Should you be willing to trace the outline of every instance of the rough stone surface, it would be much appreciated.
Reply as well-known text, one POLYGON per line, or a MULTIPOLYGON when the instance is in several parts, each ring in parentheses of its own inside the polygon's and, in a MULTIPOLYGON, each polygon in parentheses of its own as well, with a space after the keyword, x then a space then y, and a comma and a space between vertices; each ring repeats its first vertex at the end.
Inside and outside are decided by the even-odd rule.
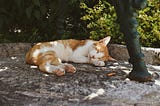
MULTIPOLYGON (((37 67, 26 64, 24 59, 26 51, 31 47, 31 44, 26 44, 20 43, 18 44, 1 44, 0 47, 1 52, 0 61, 0 106, 159 106, 160 102, 160 77, 159 79, 160 71, 160 66, 147 65, 148 69, 153 75, 155 79, 155 82, 140 83, 128 80, 126 75, 130 72, 132 65, 127 62, 123 61, 122 62, 123 58, 117 62, 106 62, 106 67, 95 67, 91 65, 85 64, 73 64, 77 68, 77 72, 74 74, 68 73, 62 77, 58 77, 54 75, 50 74, 46 74, 39 71, 37 67)), ((119 54, 124 54, 119 51, 116 52, 119 54)), ((113 50, 115 51, 118 49, 114 48, 113 50)))
MULTIPOLYGON (((85 64, 72 64, 76 67, 78 71, 74 74, 68 73, 62 77, 58 77, 54 75, 42 73, 34 66, 26 65, 24 59, 24 55, 19 55, 15 57, 0 57, 1 61, 0 62, 0 102, 1 106, 159 106, 160 100, 160 80, 158 76, 155 82, 141 83, 131 81, 127 79, 127 73, 130 73, 131 65, 127 62, 122 61, 114 62, 106 62, 106 67, 95 67, 91 65, 85 64)), ((151 73, 156 73, 159 77, 160 67, 149 65, 147 66, 151 73)))
MULTIPOLYGON (((145 57, 144 59, 147 64, 153 64, 160 65, 160 48, 156 48, 142 47, 142 53, 144 53, 145 57)), ((128 61, 129 57, 128 52, 126 48, 126 46, 122 45, 115 44, 111 44, 107 47, 109 47, 110 54, 116 59, 119 60, 123 60, 128 61)))
POLYGON ((29 43, 4 43, 0 44, 0 56, 5 56, 3 57, 11 56, 15 56, 25 54, 33 44, 29 43))

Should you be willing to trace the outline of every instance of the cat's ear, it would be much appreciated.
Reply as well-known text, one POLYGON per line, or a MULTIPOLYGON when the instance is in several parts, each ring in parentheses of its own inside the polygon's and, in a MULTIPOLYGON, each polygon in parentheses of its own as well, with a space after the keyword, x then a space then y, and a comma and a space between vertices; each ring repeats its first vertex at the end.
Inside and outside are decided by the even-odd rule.
POLYGON ((106 46, 109 42, 111 38, 112 37, 108 36, 104 38, 99 41, 99 42, 105 44, 106 46))

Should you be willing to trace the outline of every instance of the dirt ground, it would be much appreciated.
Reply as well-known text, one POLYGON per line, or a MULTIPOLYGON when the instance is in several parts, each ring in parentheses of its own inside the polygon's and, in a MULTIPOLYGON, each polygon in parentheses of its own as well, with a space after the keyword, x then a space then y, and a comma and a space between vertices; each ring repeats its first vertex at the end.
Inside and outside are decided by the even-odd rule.
POLYGON ((154 82, 140 83, 128 80, 126 77, 128 73, 129 73, 131 69, 131 65, 127 62, 122 61, 114 62, 106 62, 106 67, 96 67, 91 65, 85 64, 73 64, 77 68, 77 72, 73 74, 68 73, 64 76, 60 77, 50 74, 46 74, 39 71, 37 67, 26 64, 24 60, 24 54, 12 57, 11 56, 7 57, 0 57, 0 106, 160 106, 160 83, 159 74, 160 70, 158 66, 153 66, 149 65, 147 66, 151 73, 155 73, 158 77, 154 82))

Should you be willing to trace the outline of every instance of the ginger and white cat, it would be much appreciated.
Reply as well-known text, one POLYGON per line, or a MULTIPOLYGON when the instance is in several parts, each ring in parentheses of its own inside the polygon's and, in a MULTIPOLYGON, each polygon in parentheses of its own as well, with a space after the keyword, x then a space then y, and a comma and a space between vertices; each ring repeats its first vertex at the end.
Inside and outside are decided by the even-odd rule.
POLYGON ((61 63, 64 62, 85 63, 89 63, 94 65, 97 66, 105 66, 105 61, 111 60, 115 60, 110 56, 108 52, 107 45, 109 42, 111 37, 109 36, 105 38, 98 41, 90 40, 78 40, 72 39, 64 40, 60 40, 49 42, 38 43, 31 48, 26 55, 26 62, 29 64, 37 65, 41 71, 48 73, 53 73, 59 76, 65 75, 65 72, 69 72, 73 73, 77 70, 76 69, 73 65, 66 63, 61 63))

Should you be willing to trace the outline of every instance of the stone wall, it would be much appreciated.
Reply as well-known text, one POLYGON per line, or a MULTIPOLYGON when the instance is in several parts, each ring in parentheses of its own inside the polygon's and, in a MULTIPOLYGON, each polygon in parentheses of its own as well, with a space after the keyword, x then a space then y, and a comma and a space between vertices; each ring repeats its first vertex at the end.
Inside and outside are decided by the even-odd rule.
MULTIPOLYGON (((33 44, 29 43, 2 43, 4 44, 0 44, 0 56, 11 56, 22 55, 26 54, 26 53, 29 49, 30 48, 31 48, 33 44)), ((126 46, 122 45, 114 44, 110 44, 108 45, 109 51, 112 57, 118 60, 125 60, 125 61, 129 59, 128 50, 127 52, 126 46)), ((144 60, 145 58, 146 63, 151 64, 160 64, 160 48, 150 48, 142 47, 142 51, 145 55, 145 56, 144 60)))
POLYGON ((3 57, 8 56, 6 57, 10 56, 23 55, 29 50, 29 47, 30 49, 33 44, 29 43, 3 43, 1 44, 0 45, 0 56, 5 56, 3 57))
MULTIPOLYGON (((144 53, 145 57, 144 59, 147 64, 160 64, 160 48, 156 48, 142 47, 142 53, 144 53)), ((118 60, 128 60, 129 58, 128 52, 126 46, 122 45, 115 44, 111 44, 107 47, 109 48, 109 53, 110 51, 111 56, 118 60)))

